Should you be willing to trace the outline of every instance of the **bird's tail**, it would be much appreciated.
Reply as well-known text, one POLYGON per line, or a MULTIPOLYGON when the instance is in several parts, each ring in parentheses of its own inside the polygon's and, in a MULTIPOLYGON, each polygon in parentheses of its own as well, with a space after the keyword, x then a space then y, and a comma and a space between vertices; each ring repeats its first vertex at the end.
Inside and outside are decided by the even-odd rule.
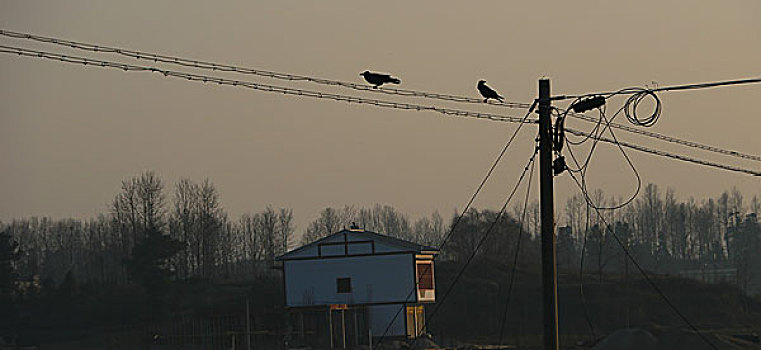
POLYGON ((498 95, 496 98, 498 101, 499 99, 499 101, 504 103, 504 97, 498 95))
POLYGON ((401 82, 401 80, 397 78, 391 78, 390 82, 396 84, 400 84, 401 82))

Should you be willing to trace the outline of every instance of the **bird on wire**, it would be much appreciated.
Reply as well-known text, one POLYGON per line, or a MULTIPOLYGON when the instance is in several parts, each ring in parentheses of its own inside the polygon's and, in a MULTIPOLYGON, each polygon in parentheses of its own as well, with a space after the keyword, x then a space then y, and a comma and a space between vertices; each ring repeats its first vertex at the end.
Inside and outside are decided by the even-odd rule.
POLYGON ((392 77, 387 74, 376 73, 368 71, 365 71, 359 75, 363 76, 366 81, 374 86, 374 88, 378 88, 381 85, 387 83, 400 84, 400 79, 392 77))
POLYGON ((487 82, 484 80, 479 80, 478 84, 477 85, 478 90, 483 97, 485 98, 483 102, 487 102, 490 98, 498 100, 501 102, 504 102, 503 97, 499 95, 496 91, 492 89, 485 84, 487 82))

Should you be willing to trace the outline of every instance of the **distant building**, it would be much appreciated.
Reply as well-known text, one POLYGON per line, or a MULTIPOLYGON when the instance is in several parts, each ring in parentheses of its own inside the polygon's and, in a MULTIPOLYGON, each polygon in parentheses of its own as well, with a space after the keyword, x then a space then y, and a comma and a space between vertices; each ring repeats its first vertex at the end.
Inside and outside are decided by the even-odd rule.
POLYGON ((384 334, 388 337, 415 337, 422 334, 425 317, 423 304, 435 302, 434 256, 438 253, 437 249, 356 228, 341 231, 291 251, 277 258, 283 265, 286 305, 289 310, 291 325, 298 337, 308 343, 310 338, 330 347, 340 349, 363 344, 384 334))

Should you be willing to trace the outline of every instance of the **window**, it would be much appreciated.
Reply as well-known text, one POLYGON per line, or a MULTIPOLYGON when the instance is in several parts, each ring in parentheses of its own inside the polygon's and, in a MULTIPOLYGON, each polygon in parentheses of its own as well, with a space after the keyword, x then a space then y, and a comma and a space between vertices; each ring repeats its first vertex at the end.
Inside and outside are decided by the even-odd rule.
POLYGON ((418 289, 434 289, 433 278, 433 266, 431 262, 417 262, 417 267, 418 289))
POLYGON ((351 293, 351 278, 338 278, 336 279, 337 287, 337 293, 351 293))

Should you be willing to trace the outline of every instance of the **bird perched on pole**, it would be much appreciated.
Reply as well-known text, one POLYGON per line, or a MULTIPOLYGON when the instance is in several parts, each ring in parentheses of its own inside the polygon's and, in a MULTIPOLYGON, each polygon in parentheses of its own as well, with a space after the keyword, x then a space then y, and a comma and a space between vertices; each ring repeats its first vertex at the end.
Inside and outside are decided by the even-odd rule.
POLYGON ((371 84, 376 88, 382 84, 387 83, 400 84, 401 81, 397 78, 392 77, 387 74, 374 73, 369 71, 365 71, 359 75, 363 76, 366 81, 371 84))
POLYGON ((483 97, 485 98, 484 101, 485 103, 491 98, 498 100, 503 103, 503 97, 499 95, 496 91, 492 89, 485 84, 485 80, 479 80, 478 84, 477 85, 478 90, 483 97))

